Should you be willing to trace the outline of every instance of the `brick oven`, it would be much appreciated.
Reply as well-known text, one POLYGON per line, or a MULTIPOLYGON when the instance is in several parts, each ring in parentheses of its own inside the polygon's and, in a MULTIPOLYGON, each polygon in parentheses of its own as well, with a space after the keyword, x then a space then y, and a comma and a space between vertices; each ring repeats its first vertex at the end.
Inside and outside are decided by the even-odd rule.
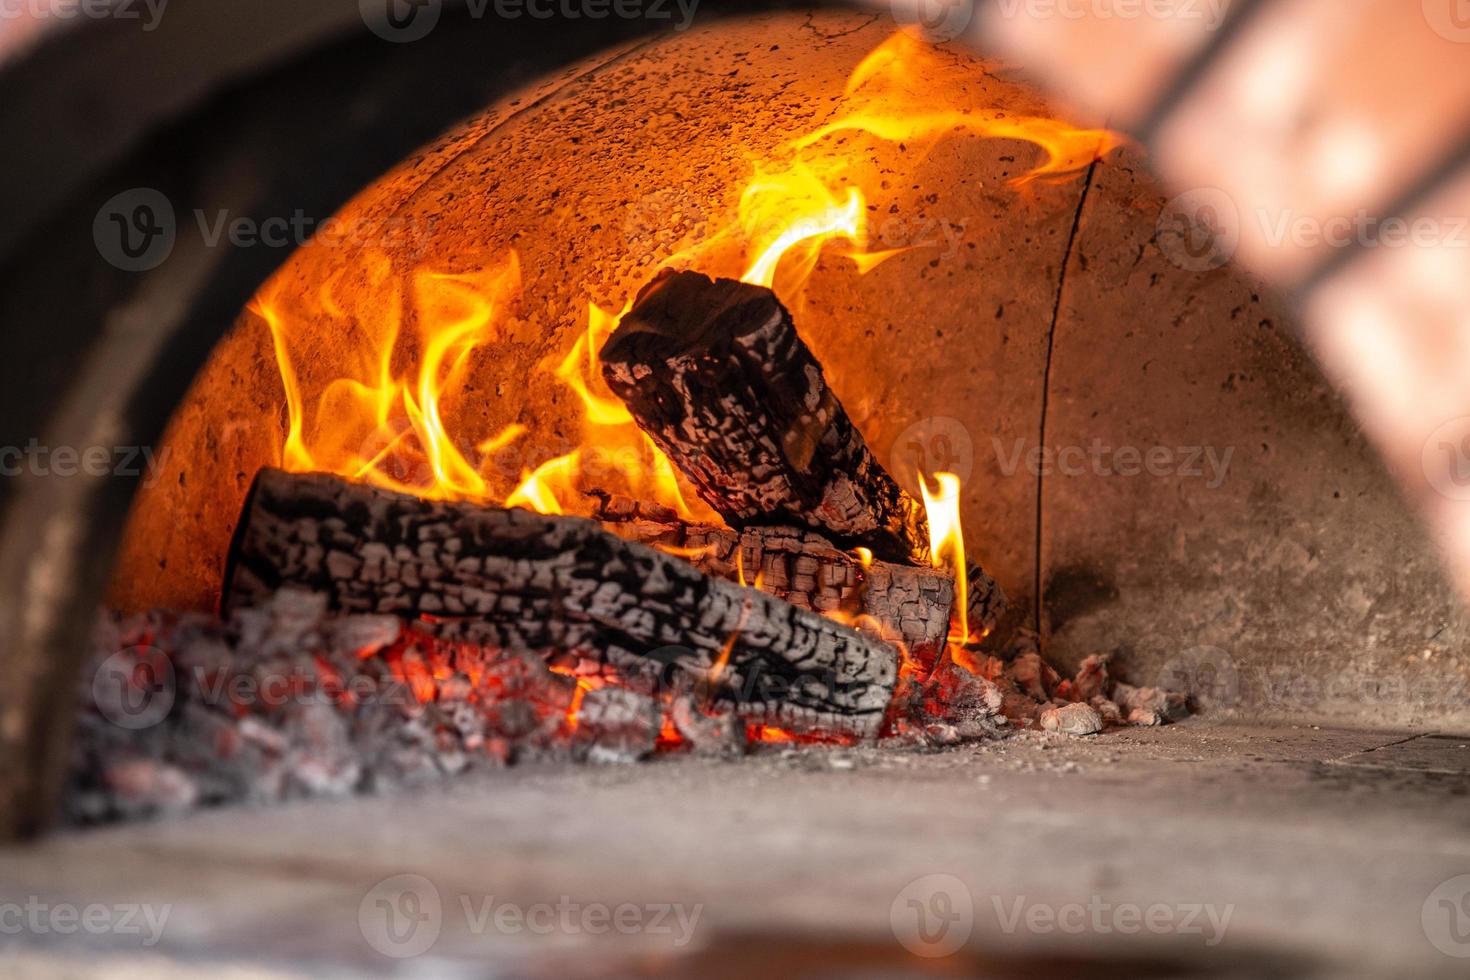
POLYGON ((1039 73, 908 9, 642 2, 593 16, 581 5, 241 5, 215 10, 178 6, 27 28, 0 74, 1 118, 20 138, 1 192, 13 220, 0 237, 0 308, 9 324, 0 541, 0 760, 1 957, 36 976, 219 968, 278 974, 629 974, 1234 976, 1453 975, 1463 906, 1467 627, 1461 598, 1368 439, 1301 343, 1294 299, 1212 250, 1220 229, 1157 182, 1147 126, 1049 95, 1039 73), (74 70, 75 98, 52 83, 74 70))

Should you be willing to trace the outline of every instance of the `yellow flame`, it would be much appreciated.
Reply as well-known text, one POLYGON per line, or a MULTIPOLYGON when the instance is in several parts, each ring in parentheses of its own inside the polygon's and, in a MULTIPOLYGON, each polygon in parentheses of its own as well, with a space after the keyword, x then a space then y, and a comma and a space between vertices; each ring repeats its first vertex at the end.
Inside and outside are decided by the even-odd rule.
POLYGON ((656 543, 652 547, 671 555, 691 560, 706 557, 712 553, 715 546, 711 544, 702 546, 679 546, 656 543))
POLYGON ((537 467, 535 471, 524 476, 523 480, 503 502, 506 507, 524 507, 543 514, 561 515, 567 512, 562 501, 575 494, 580 454, 578 450, 550 460, 537 467))
POLYGON ((634 419, 625 405, 610 393, 605 395, 591 391, 592 379, 600 377, 598 354, 603 343, 615 328, 622 314, 613 315, 589 301, 586 330, 574 344, 571 350, 554 371, 555 376, 573 390, 583 402, 586 420, 597 426, 620 426, 634 423, 634 419))
POLYGON ((740 202, 740 220, 747 238, 757 256, 741 277, 743 282, 773 287, 777 265, 786 254, 798 246, 801 259, 799 277, 803 282, 815 265, 822 246, 833 239, 844 239, 861 249, 866 241, 865 206, 863 194, 856 188, 848 188, 845 197, 839 199, 809 168, 799 164, 785 173, 757 175, 747 187, 740 202))
POLYGON ((947 108, 933 95, 949 80, 963 83, 965 74, 973 76, 973 66, 947 56, 911 33, 898 31, 867 56, 848 79, 842 115, 794 141, 793 146, 808 150, 829 137, 844 132, 865 132, 884 141, 934 145, 945 135, 963 131, 975 136, 1025 141, 1039 147, 1046 159, 1012 181, 1021 184, 1043 176, 1058 177, 1080 169, 1123 143, 1121 135, 1107 129, 1079 127, 1054 118, 996 113, 984 117, 965 110, 947 108))
POLYGON ((753 584, 746 581, 743 559, 743 547, 737 547, 735 561, 735 568, 738 584, 760 591, 764 589, 764 569, 758 569, 753 584))
POLYGON ((477 451, 482 454, 491 454, 499 451, 523 435, 528 431, 527 427, 518 423, 513 423, 503 429, 498 433, 480 442, 476 447, 477 451))
MULTIPOLYGON (((473 352, 492 339, 521 280, 515 252, 467 274, 418 269, 409 274, 412 289, 405 291, 389 257, 374 252, 363 255, 360 282, 347 291, 341 273, 323 282, 298 309, 275 281, 260 292, 249 307, 269 328, 285 395, 288 418, 280 465, 292 471, 324 471, 431 499, 485 499, 492 494, 485 476, 467 458, 445 423, 445 405, 462 391, 473 352), (300 364, 294 355, 306 335, 329 333, 350 348, 337 375, 322 385, 314 405, 307 405, 301 367, 316 373, 316 364, 300 364), (406 336, 402 326, 409 317, 417 325, 416 336, 406 336), (401 360, 417 366, 402 370, 395 367, 401 360)), ((525 430, 514 426, 483 441, 504 446, 525 430)))
MULTIPOLYGON (((717 516, 699 501, 692 505, 680 488, 680 478, 668 458, 638 426, 628 408, 610 392, 601 374, 598 352, 631 305, 630 300, 617 315, 589 301, 585 328, 565 357, 551 370, 554 376, 577 396, 582 408, 581 448, 575 459, 557 471, 557 484, 567 501, 576 487, 621 490, 633 496, 654 501, 673 509, 684 520, 718 522, 717 516)), ((546 493, 526 493, 517 498, 527 505, 550 503, 546 493)))
POLYGON ((578 490, 584 484, 661 502, 688 520, 717 521, 712 511, 683 494, 674 467, 635 423, 627 408, 606 389, 596 354, 620 317, 589 303, 585 327, 566 356, 548 370, 580 400, 584 430, 579 448, 525 472, 514 489, 495 465, 495 456, 529 431, 517 422, 475 440, 456 430, 452 406, 466 394, 475 352, 495 339, 521 286, 518 257, 512 252, 480 269, 458 274, 422 266, 400 272, 386 255, 366 252, 352 271, 360 273, 348 289, 345 269, 294 301, 277 281, 261 290, 249 307, 269 329, 285 396, 288 419, 279 464, 292 472, 321 471, 430 499, 469 499, 557 514, 587 507, 578 490), (325 335, 342 339, 327 352, 343 351, 324 371, 319 362, 324 348, 305 347, 306 338, 325 335), (332 374, 314 386, 302 377, 332 374))
MULTIPOLYGON (((597 488, 657 501, 687 520, 718 521, 609 389, 601 375, 598 353, 628 308, 587 303, 585 321, 566 351, 550 358, 543 368, 578 400, 582 430, 575 449, 530 471, 491 465, 492 458, 528 432, 516 423, 495 432, 473 431, 470 377, 480 351, 497 339, 521 290, 519 259, 512 251, 470 271, 398 266, 387 255, 366 249, 325 279, 289 296, 283 280, 267 283, 250 306, 270 330, 289 415, 279 456, 285 469, 325 471, 432 499, 502 500, 551 514, 591 509, 579 490, 597 488), (311 347, 307 340, 334 338, 311 347)), ((951 134, 1023 140, 1039 147, 1045 157, 1018 180, 1074 172, 1121 142, 1115 134, 1047 118, 976 113, 950 107, 974 80, 974 67, 900 31, 871 52, 852 73, 832 119, 756 162, 729 222, 664 264, 687 264, 773 288, 790 304, 801 291, 825 250, 851 261, 859 275, 914 246, 870 249, 869 214, 881 189, 872 149, 848 139, 853 133, 902 144, 909 166, 951 134)))
POLYGON ((932 561, 936 568, 950 567, 954 578, 956 621, 952 626, 950 641, 961 645, 969 641, 967 609, 967 569, 960 515, 960 479, 947 471, 934 474, 938 489, 931 492, 927 479, 920 473, 920 489, 928 521, 932 561))

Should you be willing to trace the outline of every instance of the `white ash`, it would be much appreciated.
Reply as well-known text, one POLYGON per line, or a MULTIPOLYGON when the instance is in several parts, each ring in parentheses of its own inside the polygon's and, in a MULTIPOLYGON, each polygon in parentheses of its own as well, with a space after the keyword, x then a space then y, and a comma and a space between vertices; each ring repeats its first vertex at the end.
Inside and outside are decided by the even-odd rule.
POLYGON ((651 697, 626 688, 606 686, 586 692, 577 715, 576 745, 583 750, 587 761, 599 764, 635 762, 653 753, 661 726, 661 715, 658 703, 651 697))
POLYGON ((232 802, 265 802, 409 788, 528 757, 573 758, 567 715, 577 684, 538 660, 465 644, 447 643, 409 630, 395 617, 330 614, 318 595, 283 588, 262 606, 238 609, 227 618, 157 611, 132 617, 105 616, 97 629, 93 669, 86 672, 64 813, 71 824, 137 817, 232 802))
POLYGON ((746 748, 745 730, 731 711, 720 709, 695 692, 677 694, 673 699, 669 714, 674 727, 680 737, 695 755, 718 757, 733 757, 743 754, 746 748))
MULTIPOLYGON (((547 659, 436 639, 391 616, 331 613, 320 595, 284 588, 260 606, 236 609, 225 621, 209 615, 160 612, 103 619, 96 634, 94 670, 88 671, 63 817, 73 824, 180 812, 199 806, 404 790, 524 760, 630 763, 664 749, 729 759, 772 737, 792 752, 790 733, 751 730, 699 679, 679 675, 655 697, 626 688, 566 651, 547 659), (123 676, 121 700, 94 679, 123 676), (138 717, 118 717, 128 703, 146 709, 138 717), (153 686, 145 690, 137 671, 146 662, 153 686), (579 682, 585 686, 579 710, 572 712, 579 682), (173 673, 160 687, 158 662, 173 673)), ((1063 678, 1045 661, 1033 634, 1022 632, 1000 657, 951 649, 930 672, 905 678, 896 694, 877 746, 927 750, 997 739, 1030 727, 1065 735, 1086 735, 1124 724, 1152 726, 1186 716, 1186 695, 1111 680, 1106 655, 1088 656, 1073 679, 1063 678)))

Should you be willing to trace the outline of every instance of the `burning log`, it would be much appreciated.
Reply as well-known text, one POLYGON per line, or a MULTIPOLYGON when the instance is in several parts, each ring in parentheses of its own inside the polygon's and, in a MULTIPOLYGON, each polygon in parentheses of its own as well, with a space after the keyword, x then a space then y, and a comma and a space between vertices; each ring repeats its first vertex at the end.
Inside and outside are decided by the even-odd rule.
POLYGON ((641 426, 696 487, 699 493, 731 526, 792 525, 815 529, 843 548, 866 546, 881 560, 928 565, 928 529, 922 505, 904 492, 878 462, 825 380, 821 367, 798 335, 788 312, 770 289, 687 272, 665 272, 644 288, 600 353, 604 377, 641 426))
POLYGON ((224 608, 256 603, 286 584, 325 594, 334 609, 414 618, 441 637, 527 652, 561 651, 610 668, 624 684, 650 689, 661 683, 670 668, 717 676, 719 696, 732 701, 741 717, 789 727, 875 735, 895 684, 898 661, 893 648, 774 597, 704 574, 680 558, 614 536, 589 520, 451 502, 432 502, 318 474, 293 474, 267 469, 259 474, 244 507, 225 571, 224 608))
MULTIPOLYGON (((816 533, 798 528, 748 527, 741 531, 683 520, 668 507, 598 492, 595 518, 618 536, 680 555, 705 573, 733 581, 744 580, 801 608, 847 617, 860 630, 891 642, 898 641, 924 666, 932 666, 947 641, 955 595, 950 571, 874 560, 867 566, 852 554, 841 550, 816 533)), ((968 602, 972 632, 987 632, 995 626, 1007 603, 1003 591, 977 564, 970 567, 968 602)))

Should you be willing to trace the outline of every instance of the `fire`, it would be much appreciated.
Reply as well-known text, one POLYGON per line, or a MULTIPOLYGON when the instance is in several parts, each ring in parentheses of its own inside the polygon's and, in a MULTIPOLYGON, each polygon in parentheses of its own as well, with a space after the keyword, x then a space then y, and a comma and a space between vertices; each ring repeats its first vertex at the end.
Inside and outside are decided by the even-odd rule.
MULTIPOLYGON (((550 356, 537 368, 570 397, 579 411, 579 433, 555 458, 504 465, 505 454, 539 446, 526 426, 516 421, 491 432, 474 429, 475 381, 522 303, 521 261, 513 250, 466 268, 404 263, 379 252, 364 249, 324 282, 294 293, 283 276, 265 285, 249 306, 270 332, 288 413, 278 463, 291 471, 322 471, 429 499, 500 503, 546 514, 588 513, 587 490, 598 489, 658 502, 690 521, 719 522, 603 382, 598 353, 633 301, 588 302, 569 349, 550 356)), ((687 267, 772 288, 792 307, 823 257, 839 258, 860 275, 917 246, 883 247, 884 230, 870 227, 870 215, 889 208, 888 180, 900 166, 878 163, 878 154, 896 148, 910 169, 946 139, 969 137, 1020 141, 1035 147, 1040 156, 1012 185, 1072 175, 1122 143, 1118 134, 1043 117, 979 113, 947 106, 942 93, 973 81, 974 67, 901 31, 859 63, 828 121, 753 162, 735 206, 704 240, 661 261, 664 266, 687 267)), ((951 657, 967 664, 967 584, 957 476, 939 473, 920 478, 935 565, 953 569, 957 612, 949 637, 951 657)), ((395 669, 421 702, 434 698, 435 674, 415 656, 395 661, 395 669)), ((712 686, 727 670, 738 627, 727 640, 705 677, 712 686)), ((778 742, 809 738, 769 726, 755 726, 751 740, 778 742)), ((565 723, 574 731, 582 698, 593 683, 579 677, 565 723)), ((864 630, 874 626, 841 610, 826 615, 864 630)), ((664 548, 687 559, 702 556, 709 548, 664 548)), ((920 668, 900 643, 905 676, 920 668)), ((736 553, 736 577, 746 585, 742 554, 736 553)), ((855 549, 863 568, 872 565, 871 551, 855 549)), ((677 732, 664 732, 664 742, 676 744, 677 732)))
POLYGON ((846 88, 843 114, 796 141, 797 148, 810 148, 839 133, 863 132, 886 141, 920 145, 929 150, 949 133, 966 132, 977 137, 1010 139, 1032 143, 1045 154, 1045 160, 1011 181, 1018 186, 1040 177, 1062 177, 1085 166, 1123 143, 1123 137, 1107 129, 1078 127, 1054 118, 997 114, 986 117, 936 104, 935 91, 942 91, 946 79, 960 80, 974 71, 974 66, 948 56, 909 32, 897 32, 867 56, 850 77, 846 88))
POLYGON ((527 427, 515 422, 475 442, 451 427, 452 408, 466 396, 475 358, 495 341, 520 292, 520 268, 514 251, 467 273, 453 273, 424 267, 400 271, 387 256, 369 252, 360 259, 364 276, 353 290, 345 289, 341 273, 305 297, 291 298, 279 282, 268 283, 248 307, 269 328, 289 415, 278 465, 294 472, 322 471, 429 499, 496 502, 554 515, 581 510, 584 484, 661 502, 689 520, 716 520, 700 501, 688 502, 672 464, 636 425, 628 410, 606 390, 595 354, 620 317, 590 303, 584 332, 550 373, 579 399, 585 420, 579 448, 522 471, 515 487, 497 465, 500 454, 528 433, 527 427), (340 358, 340 372, 309 398, 299 368, 314 368, 304 350, 307 337, 326 333, 352 341, 351 349, 340 358))
POLYGON ((589 301, 585 328, 565 357, 552 370, 553 375, 577 397, 582 407, 583 426, 580 448, 541 465, 533 473, 523 474, 523 481, 505 500, 506 506, 525 506, 542 513, 561 514, 580 501, 581 490, 620 488, 635 497, 652 500, 669 507, 685 519, 718 522, 718 518, 697 498, 692 505, 680 487, 680 480, 671 462, 639 427, 625 405, 607 390, 596 354, 632 304, 630 299, 616 315, 589 301))
POLYGON ((544 463, 533 472, 524 475, 521 483, 506 497, 504 504, 508 507, 524 507, 543 514, 559 515, 566 513, 556 493, 560 490, 564 499, 573 490, 578 468, 580 453, 575 451, 544 463))
MULTIPOLYGON (((540 465, 504 467, 496 462, 530 433, 518 422, 494 432, 469 433, 457 421, 470 395, 478 358, 493 349, 521 296, 520 265, 513 251, 465 271, 421 266, 403 268, 387 255, 367 250, 353 264, 301 296, 290 295, 281 281, 268 282, 249 307, 269 328, 289 414, 279 462, 286 470, 326 472, 431 499, 464 499, 529 508, 547 514, 587 513, 583 491, 596 488, 660 502, 688 520, 719 521, 701 500, 690 496, 675 469, 603 383, 597 353, 632 302, 607 307, 588 301, 585 322, 568 350, 544 368, 581 406, 581 431, 574 447, 540 465), (326 336, 335 341, 308 349, 305 341, 326 336), (322 382, 324 365, 336 373, 322 382)), ((768 158, 754 161, 733 216, 699 244, 664 261, 771 287, 791 304, 825 253, 833 252, 864 273, 908 248, 870 248, 873 195, 882 191, 869 150, 844 137, 860 133, 925 153, 951 134, 1022 140, 1039 147, 1046 157, 1018 180, 1072 173, 1119 144, 1116 134, 1040 117, 983 116, 942 106, 943 82, 972 76, 974 67, 900 31, 868 55, 852 74, 832 120, 791 141, 768 158)))
POLYGON ((585 332, 577 340, 565 358, 559 363, 554 372, 557 378, 570 387, 583 403, 587 421, 593 425, 611 427, 633 424, 634 420, 626 406, 612 395, 593 391, 592 379, 600 376, 597 353, 631 303, 616 315, 610 314, 594 303, 589 302, 585 332))
POLYGON ((952 473, 940 472, 933 475, 938 489, 931 492, 928 481, 920 473, 920 489, 928 520, 932 560, 937 568, 950 567, 954 576, 956 614, 949 639, 950 644, 962 646, 970 640, 967 613, 967 569, 960 515, 960 479, 952 473))
POLYGON ((568 734, 575 733, 578 727, 580 710, 587 692, 600 686, 587 677, 577 675, 572 668, 561 665, 549 665, 547 669, 553 673, 560 674, 574 679, 575 685, 564 718, 568 734))
POLYGON ((1037 147, 1045 158, 1011 181, 1016 187, 1039 178, 1060 179, 1078 171, 1123 143, 1123 137, 1107 129, 1080 127, 1052 117, 985 115, 944 107, 936 93, 974 78, 975 65, 941 52, 909 33, 897 32, 867 56, 852 73, 834 119, 789 142, 774 158, 757 162, 739 200, 736 219, 699 244, 665 260, 665 265, 698 267, 707 272, 734 276, 724 250, 733 238, 747 257, 739 279, 772 288, 791 306, 829 244, 843 244, 836 254, 852 262, 860 275, 915 246, 872 249, 872 235, 867 223, 874 194, 884 186, 871 167, 872 151, 838 137, 859 133, 903 147, 908 166, 953 134, 1021 141, 1037 147))
POLYGON ((752 742, 771 743, 789 743, 797 741, 796 736, 789 731, 775 726, 765 725, 749 725, 747 729, 747 740, 752 742))
MULTIPOLYGON (((493 493, 481 468, 471 463, 445 424, 445 407, 460 396, 475 352, 491 341, 520 283, 520 270, 515 252, 466 274, 421 268, 399 276, 388 257, 371 253, 363 256, 363 282, 357 290, 343 290, 341 274, 322 284, 315 295, 293 304, 278 283, 269 284, 249 306, 269 327, 287 403, 288 421, 280 465, 294 471, 324 471, 431 499, 488 499, 493 493), (357 344, 341 365, 345 370, 322 388, 310 412, 299 376, 300 344, 307 334, 326 329, 357 344)), ((523 426, 513 426, 481 442, 480 449, 498 450, 526 432, 523 426)))
POLYGON ((841 200, 807 168, 799 164, 784 174, 757 175, 746 188, 740 203, 740 221, 757 256, 741 277, 744 282, 773 288, 777 265, 787 253, 801 245, 798 280, 804 282, 815 267, 821 247, 830 240, 844 239, 861 249, 866 245, 865 200, 860 190, 849 187, 841 200))

